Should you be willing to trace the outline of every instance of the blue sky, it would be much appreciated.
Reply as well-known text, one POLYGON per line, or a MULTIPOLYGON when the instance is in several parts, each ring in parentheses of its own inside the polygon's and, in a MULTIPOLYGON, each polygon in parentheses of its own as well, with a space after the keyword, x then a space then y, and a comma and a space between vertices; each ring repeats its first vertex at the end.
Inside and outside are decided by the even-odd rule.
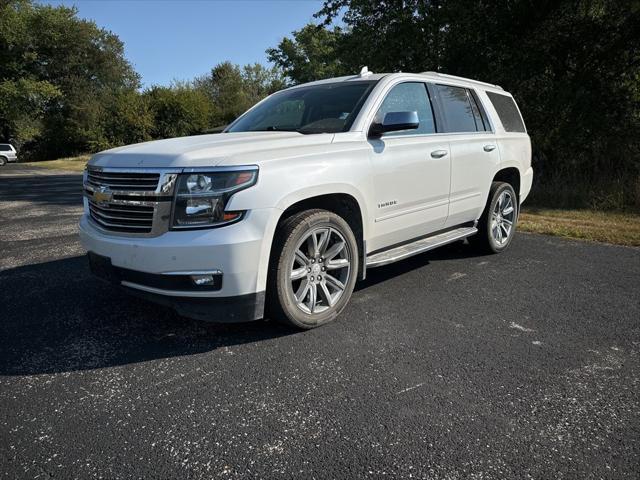
POLYGON ((173 80, 187 80, 207 72, 217 63, 228 60, 242 65, 255 62, 267 63, 265 49, 276 45, 283 37, 313 20, 313 14, 321 8, 323 1, 315 0, 66 0, 43 0, 39 3, 58 5, 76 6, 80 17, 93 20, 99 26, 115 33, 125 43, 125 55, 141 75, 144 87, 156 84, 167 85, 173 80))

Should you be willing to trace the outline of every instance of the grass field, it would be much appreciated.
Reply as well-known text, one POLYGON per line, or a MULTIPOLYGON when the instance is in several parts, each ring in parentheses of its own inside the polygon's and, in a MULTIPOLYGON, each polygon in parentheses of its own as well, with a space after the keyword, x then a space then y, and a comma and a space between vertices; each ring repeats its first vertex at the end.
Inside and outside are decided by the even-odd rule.
POLYGON ((54 160, 25 163, 24 165, 32 166, 50 169, 73 171, 83 171, 86 164, 90 157, 89 155, 81 155, 83 156, 64 158, 54 160))
POLYGON ((518 229, 522 231, 595 241, 630 246, 640 246, 640 215, 634 213, 581 210, 527 209, 525 205, 520 215, 518 229))

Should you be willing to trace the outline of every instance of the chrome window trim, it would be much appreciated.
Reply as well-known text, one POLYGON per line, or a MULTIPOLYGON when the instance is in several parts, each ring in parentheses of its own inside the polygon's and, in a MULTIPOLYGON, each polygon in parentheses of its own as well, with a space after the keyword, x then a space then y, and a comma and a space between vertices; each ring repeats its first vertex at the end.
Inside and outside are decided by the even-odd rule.
POLYGON ((488 132, 451 132, 429 133, 417 133, 406 135, 384 135, 379 139, 403 138, 407 138, 430 137, 441 137, 449 135, 492 135, 496 132, 488 132))

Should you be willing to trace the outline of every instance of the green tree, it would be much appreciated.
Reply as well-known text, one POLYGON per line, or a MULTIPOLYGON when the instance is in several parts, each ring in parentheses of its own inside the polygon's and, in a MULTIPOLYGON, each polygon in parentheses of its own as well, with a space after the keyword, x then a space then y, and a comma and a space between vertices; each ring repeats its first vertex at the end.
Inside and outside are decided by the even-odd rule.
POLYGON ((33 139, 41 156, 65 155, 87 151, 106 143, 105 133, 102 128, 102 121, 106 111, 104 107, 110 97, 124 90, 134 90, 139 87, 139 78, 125 58, 123 44, 114 34, 97 27, 94 22, 79 19, 75 8, 41 5, 28 0, 6 0, 0 4, 0 82, 19 97, 12 96, 15 103, 31 105, 26 133, 20 130, 25 122, 19 118, 16 109, 3 107, 0 113, 0 131, 6 136, 26 140, 33 139))
POLYGON ((144 93, 153 117, 153 126, 150 133, 153 138, 166 138, 193 135, 202 133, 208 129, 211 110, 211 106, 205 94, 200 90, 188 84, 175 84, 170 87, 155 86, 144 93))
POLYGON ((16 80, 6 80, 0 81, 0 141, 11 141, 16 148, 20 149, 25 142, 33 141, 39 135, 42 129, 42 120, 48 106, 56 99, 60 97, 60 90, 47 81, 37 81, 24 78, 16 80))
POLYGON ((124 90, 112 96, 107 106, 107 116, 103 123, 106 138, 110 146, 114 146, 137 143, 151 140, 154 129, 155 116, 148 97, 135 90, 124 90))
POLYGON ((349 68, 348 57, 344 55, 345 49, 341 48, 342 44, 348 37, 339 26, 330 30, 322 26, 308 24, 301 29, 292 33, 293 38, 284 38, 276 48, 271 48, 266 51, 268 59, 283 71, 285 75, 295 83, 303 83, 315 80, 345 75, 352 72, 349 68))
POLYGON ((242 68, 229 62, 224 62, 215 66, 208 75, 196 79, 193 84, 206 95, 212 105, 211 118, 211 126, 220 127, 228 124, 249 108, 266 96, 286 86, 285 80, 280 70, 275 67, 269 69, 259 64, 247 65, 242 68))

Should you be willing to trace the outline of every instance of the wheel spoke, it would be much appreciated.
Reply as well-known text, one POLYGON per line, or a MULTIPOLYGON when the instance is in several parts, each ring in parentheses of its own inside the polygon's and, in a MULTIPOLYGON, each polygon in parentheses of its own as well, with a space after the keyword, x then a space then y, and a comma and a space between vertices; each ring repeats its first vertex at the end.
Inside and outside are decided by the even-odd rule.
POLYGON ((326 261, 328 262, 331 260, 343 250, 345 246, 345 244, 343 241, 339 240, 326 251, 324 256, 326 261))
POLYGON ((311 313, 314 313, 315 308, 317 301, 317 284, 313 283, 311 285, 310 283, 309 294, 309 303, 308 307, 311 313))
POLYGON ((295 260, 302 265, 308 265, 310 262, 309 258, 299 249, 298 248, 295 252, 295 260))
POLYGON ((301 284, 295 294, 296 300, 299 304, 304 303, 304 300, 310 288, 311 283, 307 280, 306 280, 301 283, 301 284))
POLYGON ((331 285, 333 287, 337 290, 342 291, 345 289, 345 285, 339 280, 337 279, 333 276, 329 274, 325 274, 325 279, 327 284, 331 285))
POLYGON ((511 214, 514 210, 513 206, 512 205, 508 205, 503 211, 503 216, 511 214))
POLYGON ((300 267, 300 268, 292 270, 290 279, 293 281, 299 280, 307 276, 307 267, 300 267))
POLYGON ((320 283, 320 293, 321 295, 324 299, 328 307, 333 306, 333 299, 331 294, 328 289, 325 281, 324 281, 320 283))
POLYGON ((503 223, 510 227, 511 225, 512 227, 513 222, 510 220, 503 218, 503 223))
POLYGON ((332 260, 327 262, 325 266, 326 266, 327 270, 332 270, 344 268, 350 266, 350 262, 346 259, 334 259, 332 260))
POLYGON ((329 229, 320 229, 312 232, 307 241, 309 256, 313 258, 319 256, 322 250, 326 248, 325 245, 328 240, 329 236, 329 229))
POLYGON ((330 242, 332 230, 330 228, 321 231, 321 236, 318 242, 318 255, 324 256, 330 242))

